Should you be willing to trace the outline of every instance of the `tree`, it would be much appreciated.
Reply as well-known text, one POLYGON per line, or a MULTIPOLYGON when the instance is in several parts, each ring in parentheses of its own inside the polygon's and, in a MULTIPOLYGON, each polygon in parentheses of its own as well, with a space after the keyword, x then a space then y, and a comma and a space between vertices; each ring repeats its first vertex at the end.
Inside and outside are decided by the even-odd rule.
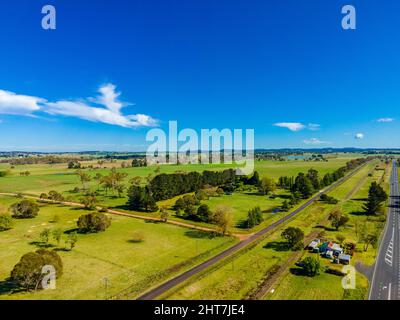
POLYGON ((313 169, 309 169, 308 174, 307 172, 307 177, 311 182, 314 189, 315 190, 319 190, 320 186, 319 174, 317 170, 313 169))
POLYGON ((64 201, 64 197, 58 192, 54 190, 50 190, 52 191, 49 191, 47 199, 48 198, 49 200, 56 201, 64 201))
POLYGON ((33 218, 37 216, 39 211, 39 207, 35 202, 28 200, 22 200, 21 202, 12 204, 10 208, 10 209, 13 214, 12 217, 18 219, 24 219, 33 218))
POLYGON ((78 240, 77 234, 74 231, 73 233, 69 233, 66 241, 66 244, 69 245, 71 251, 74 248, 78 240))
POLYGON ((145 237, 143 233, 144 232, 139 231, 135 231, 133 234, 132 238, 132 242, 139 243, 144 241, 145 237))
POLYGON ((309 256, 302 260, 300 264, 305 274, 310 277, 313 277, 319 274, 320 272, 321 266, 319 260, 314 257, 309 256))
POLYGON ((86 184, 91 181, 91 176, 83 171, 79 169, 80 170, 77 170, 76 174, 78 175, 83 187, 83 189, 86 189, 86 184))
POLYGON ((223 235, 227 234, 229 231, 232 225, 233 221, 233 219, 231 211, 229 207, 220 206, 215 209, 215 210, 213 214, 213 222, 217 225, 219 232, 223 235))
POLYGON ((197 216, 198 219, 204 222, 208 222, 212 221, 213 215, 208 205, 207 204, 203 204, 198 207, 196 216, 197 216))
POLYGON ((140 211, 149 211, 154 212, 158 210, 158 208, 151 191, 148 186, 144 187, 133 185, 128 189, 128 202, 127 204, 130 209, 140 211))
POLYGON ((94 177, 94 180, 98 181, 97 182, 97 190, 101 189, 100 188, 103 177, 104 176, 100 173, 96 173, 94 177))
POLYGON ((60 245, 61 240, 63 232, 63 230, 59 228, 57 228, 52 231, 52 236, 55 241, 56 241, 58 246, 60 245))
POLYGON ((10 215, 7 213, 0 213, 0 232, 8 230, 12 228, 13 223, 11 215, 10 215))
POLYGON ((379 230, 377 229, 373 229, 369 228, 367 224, 365 223, 362 227, 359 233, 359 241, 363 243, 364 243, 364 251, 368 251, 369 245, 372 245, 374 248, 377 245, 379 237, 379 230))
POLYGON ((341 245, 343 245, 344 242, 346 238, 344 238, 346 237, 340 234, 339 233, 336 237, 336 238, 340 244, 341 245))
POLYGON ((102 213, 96 212, 88 214, 79 217, 77 224, 80 231, 86 233, 94 233, 102 231, 105 231, 111 224, 111 219, 106 215, 102 213))
POLYGON ((295 182, 293 186, 293 192, 299 192, 304 199, 309 198, 315 191, 312 183, 310 179, 303 173, 299 173, 295 180, 295 182))
POLYGON ((255 226, 260 224, 263 220, 262 213, 260 207, 256 207, 254 208, 249 210, 248 212, 248 216, 246 222, 247 228, 250 228, 248 229, 255 227, 255 226))
POLYGON ((287 200, 284 200, 283 204, 282 202, 281 210, 285 212, 288 212, 291 208, 292 207, 287 200))
POLYGON ((165 222, 167 222, 169 217, 169 212, 167 206, 163 205, 165 206, 161 206, 160 211, 160 218, 165 222))
POLYGON ((58 278, 62 275, 63 271, 63 264, 60 256, 54 251, 51 251, 42 249, 35 252, 31 252, 26 254, 21 257, 20 261, 16 264, 11 272, 10 279, 12 282, 22 289, 29 290, 35 290, 42 289, 42 282, 43 278, 46 274, 42 272, 44 266, 49 265, 53 266, 56 272, 56 277, 58 278))
POLYGON ((248 179, 247 184, 255 186, 259 187, 258 186, 260 185, 261 181, 259 175, 260 174, 256 171, 255 170, 251 178, 248 179))
POLYGON ((184 209, 184 213, 186 217, 191 219, 196 218, 196 208, 191 204, 187 204, 185 208, 184 209))
POLYGON ((276 187, 276 185, 273 179, 267 177, 263 177, 261 181, 259 185, 260 185, 259 189, 262 194, 267 195, 272 192, 275 191, 276 187))
POLYGON ((50 235, 51 233, 50 229, 47 228, 45 229, 41 232, 39 236, 40 236, 41 241, 45 244, 48 245, 50 239, 50 235))
POLYGON ((69 161, 68 164, 68 169, 79 169, 81 166, 81 164, 77 161, 69 161))
POLYGON ((282 232, 281 236, 285 238, 287 241, 289 246, 292 250, 296 250, 300 249, 303 245, 304 234, 302 230, 300 228, 294 227, 288 227, 282 232))
POLYGON ((363 207, 366 213, 370 215, 379 213, 381 211, 382 203, 386 201, 388 197, 387 193, 386 193, 382 187, 375 182, 371 182, 373 183, 370 185, 367 202, 363 207))
POLYGON ((331 220, 332 226, 333 227, 337 230, 339 230, 340 227, 344 225, 349 221, 349 217, 344 215, 343 214, 340 210, 335 210, 331 212, 329 216, 329 220, 331 220))
POLYGON ((88 210, 95 210, 97 205, 98 201, 95 195, 93 194, 88 194, 83 198, 81 199, 81 203, 87 211, 88 210))
POLYGON ((134 185, 136 186, 140 186, 142 179, 142 177, 138 176, 134 176, 136 177, 131 178, 129 182, 134 185))

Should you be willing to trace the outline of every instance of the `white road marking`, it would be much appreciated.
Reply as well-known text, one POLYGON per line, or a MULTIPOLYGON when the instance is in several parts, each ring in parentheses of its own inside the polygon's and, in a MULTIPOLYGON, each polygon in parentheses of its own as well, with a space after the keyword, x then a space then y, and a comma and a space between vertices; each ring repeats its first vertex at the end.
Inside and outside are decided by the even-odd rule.
POLYGON ((392 231, 392 236, 390 242, 386 251, 385 260, 385 261, 391 268, 393 265, 393 254, 394 236, 394 227, 392 231))
POLYGON ((389 283, 388 296, 388 300, 391 300, 391 283, 389 283))

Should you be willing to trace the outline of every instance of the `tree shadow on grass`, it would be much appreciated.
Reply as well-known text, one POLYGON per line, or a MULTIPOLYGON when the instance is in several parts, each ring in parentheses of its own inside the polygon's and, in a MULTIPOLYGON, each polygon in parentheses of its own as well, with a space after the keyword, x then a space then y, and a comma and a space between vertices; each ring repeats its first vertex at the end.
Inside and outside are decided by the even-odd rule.
POLYGON ((216 237, 218 235, 212 232, 207 232, 199 230, 187 230, 189 231, 185 231, 185 236, 196 239, 212 239, 216 237))
POLYGON ((53 249, 54 251, 59 252, 69 252, 72 250, 67 248, 62 248, 58 247, 58 248, 53 249))
POLYGON ((64 231, 65 232, 63 233, 68 235, 72 233, 82 233, 79 228, 74 228, 64 231))
POLYGON ((109 209, 121 210, 125 210, 129 211, 130 209, 128 205, 119 205, 115 206, 109 209))
POLYGON ((8 280, 4 280, 6 281, 0 281, 0 295, 5 295, 15 293, 18 288, 14 283, 8 280))
POLYGON ((287 242, 283 241, 271 241, 273 242, 269 242, 263 247, 267 249, 272 249, 276 251, 289 251, 290 249, 290 248, 287 242))
POLYGON ((353 198, 350 200, 355 201, 366 201, 369 199, 365 198, 353 198))
POLYGON ((291 268, 290 269, 290 273, 296 276, 306 276, 306 274, 304 270, 302 268, 298 267, 293 267, 291 268))
POLYGON ((31 245, 33 245, 41 249, 46 249, 52 248, 56 247, 52 244, 47 243, 40 241, 32 241, 28 243, 31 245))
POLYGON ((166 223, 162 220, 145 220, 145 223, 157 224, 164 223, 166 223))
POLYGON ((142 243, 145 241, 143 240, 138 240, 140 239, 134 240, 136 239, 131 239, 126 241, 129 243, 137 244, 142 243))
POLYGON ((369 216, 365 213, 367 212, 355 211, 353 211, 349 213, 350 215, 361 216, 369 216))
POLYGON ((247 220, 245 219, 241 219, 243 220, 239 220, 236 224, 235 227, 242 229, 248 229, 247 224, 247 220))

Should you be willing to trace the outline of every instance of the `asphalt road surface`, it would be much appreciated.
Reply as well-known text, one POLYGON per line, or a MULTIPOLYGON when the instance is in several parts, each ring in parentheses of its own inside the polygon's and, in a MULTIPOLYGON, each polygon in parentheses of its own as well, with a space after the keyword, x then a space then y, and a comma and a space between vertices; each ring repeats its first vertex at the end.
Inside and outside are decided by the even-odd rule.
POLYGON ((399 204, 399 190, 397 166, 395 161, 393 161, 393 168, 391 177, 390 192, 390 201, 384 234, 381 240, 370 289, 369 298, 371 300, 400 300, 400 243, 399 204))
POLYGON ((254 234, 247 239, 242 241, 204 262, 175 277, 152 289, 138 298, 138 300, 152 300, 179 284, 201 271, 218 262, 245 247, 285 222, 309 206, 319 198, 322 193, 326 193, 343 183, 366 165, 364 164, 346 176, 314 196, 305 203, 295 210, 276 222, 254 234))

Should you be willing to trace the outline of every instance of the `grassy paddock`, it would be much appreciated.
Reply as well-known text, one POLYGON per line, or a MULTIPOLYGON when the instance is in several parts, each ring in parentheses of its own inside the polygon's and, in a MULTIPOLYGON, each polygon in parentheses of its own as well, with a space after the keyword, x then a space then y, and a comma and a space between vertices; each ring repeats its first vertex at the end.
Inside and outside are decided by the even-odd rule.
MULTIPOLYGON (((381 218, 369 217, 362 213, 363 200, 367 197, 370 184, 374 181, 382 181, 384 188, 389 192, 390 169, 391 165, 380 164, 379 167, 385 170, 374 170, 375 163, 368 166, 362 170, 362 176, 359 175, 349 180, 345 189, 339 188, 333 191, 331 195, 341 200, 340 207, 343 212, 348 215, 350 219, 346 226, 341 228, 337 231, 331 228, 326 228, 326 238, 334 240, 340 235, 344 236, 346 242, 352 242, 357 244, 356 250, 352 258, 351 265, 355 266, 360 263, 368 267, 372 267, 377 255, 377 247, 369 246, 368 250, 364 251, 363 244, 358 242, 358 231, 363 224, 373 227, 383 229, 383 222, 381 218), (372 173, 371 177, 368 173, 372 173)), ((356 276, 356 290, 350 290, 348 296, 344 297, 344 291, 341 285, 341 277, 324 273, 313 278, 303 276, 299 276, 289 272, 280 280, 278 285, 275 289, 274 293, 268 293, 265 298, 268 299, 336 299, 365 299, 368 291, 369 284, 367 278, 361 273, 357 271, 356 276)), ((326 259, 320 258, 323 267, 335 267, 326 259)), ((304 257, 311 254, 305 253, 304 257)))
MULTIPOLYGON (((307 234, 316 231, 320 232, 325 230, 319 223, 325 220, 329 213, 336 206, 318 202, 313 204, 293 218, 290 222, 274 231, 265 239, 249 250, 237 254, 231 259, 227 259, 211 269, 207 270, 187 281, 180 286, 171 290, 159 298, 174 299, 242 299, 250 295, 261 285, 272 268, 284 264, 293 253, 287 250, 284 239, 280 235, 284 228, 291 226, 299 227, 307 234)), ((314 283, 312 279, 293 275, 289 272, 281 279, 272 296, 266 296, 267 299, 310 299, 314 298, 325 299, 341 299, 343 294, 340 277, 324 274, 316 278, 314 283), (287 290, 288 286, 294 287, 291 291, 287 290), (287 285, 288 280, 293 281, 287 285), (323 287, 323 283, 328 284, 323 287)), ((375 164, 369 164, 342 185, 331 192, 340 200, 347 198, 351 194, 358 182, 366 177, 370 171, 374 168, 375 164)), ((366 288, 365 278, 359 277, 359 287, 366 288)), ((336 237, 332 234, 328 236, 336 237)))
MULTIPOLYGON (((40 213, 37 218, 24 220, 14 220, 15 224, 13 229, 0 233, 0 299, 103 299, 116 294, 127 287, 131 287, 129 291, 130 295, 121 297, 135 297, 154 285, 201 262, 231 245, 237 240, 227 237, 212 237, 208 234, 184 228, 162 223, 148 223, 136 219, 116 216, 112 216, 112 226, 104 232, 96 234, 80 234, 75 248, 71 251, 64 251, 63 241, 59 247, 52 241, 53 249, 59 250, 64 264, 64 274, 57 282, 57 289, 37 292, 9 294, 5 281, 13 267, 19 260, 22 255, 38 248, 39 234, 45 228, 61 228, 64 232, 75 228, 77 218, 88 211, 69 208, 58 205, 41 205, 40 213), (133 242, 135 232, 142 232, 145 241, 138 243, 133 242), (56 214, 60 220, 56 223, 51 223, 56 214), (106 293, 105 282, 108 278, 108 288, 106 293)), ((7 197, 0 197, 0 203, 8 206, 18 199, 7 197)))

